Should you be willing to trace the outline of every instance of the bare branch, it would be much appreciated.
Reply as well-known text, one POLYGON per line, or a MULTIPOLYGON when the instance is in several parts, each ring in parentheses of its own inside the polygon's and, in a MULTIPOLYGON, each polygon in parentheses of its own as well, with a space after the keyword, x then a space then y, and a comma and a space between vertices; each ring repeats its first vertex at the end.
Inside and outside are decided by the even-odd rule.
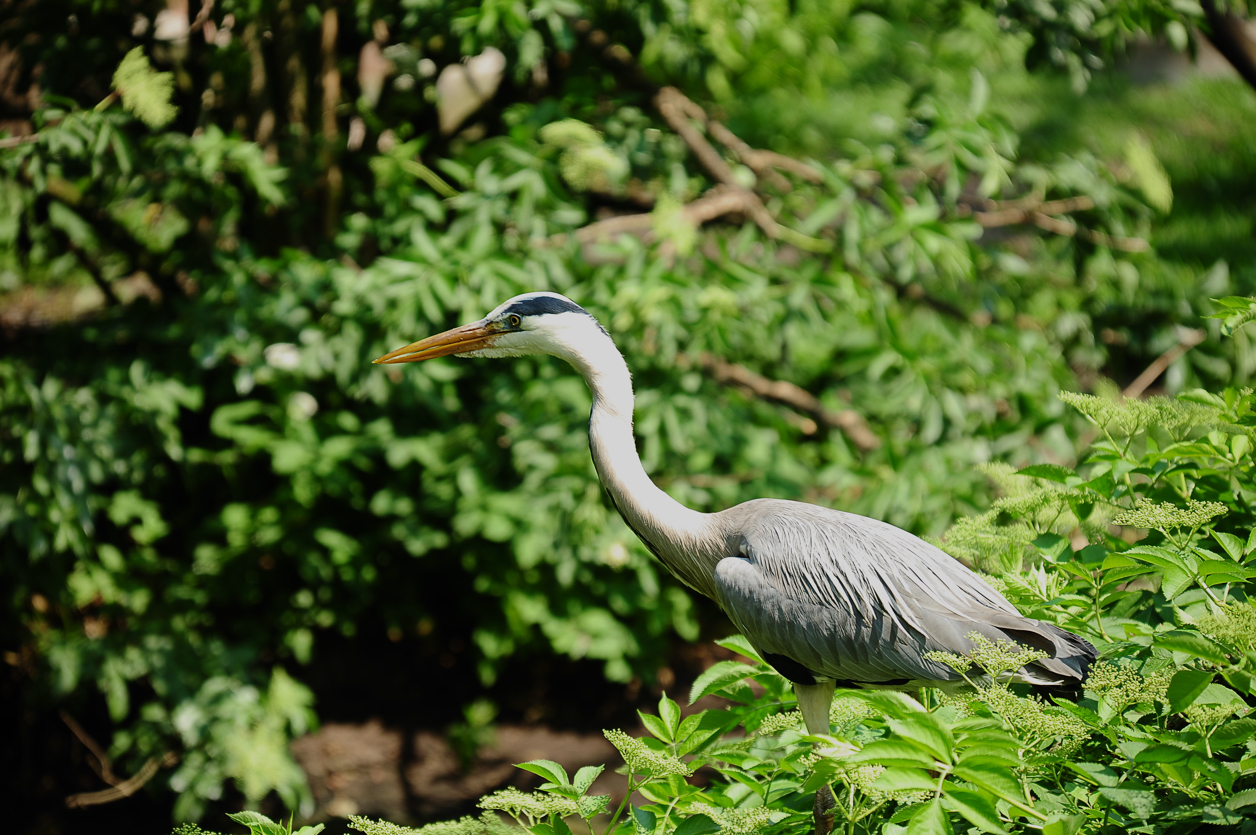
POLYGON ((115 787, 121 781, 112 773, 111 760, 94 740, 68 712, 61 710, 60 715, 64 722, 79 740, 89 751, 96 761, 92 766, 93 770, 106 782, 115 787))
POLYGON ((40 137, 40 133, 35 133, 12 137, 0 138, 0 149, 9 149, 18 147, 24 144, 31 144, 39 141, 40 137))
MULTIPOLYGON (((696 227, 724 215, 739 212, 750 215, 755 206, 762 208, 762 204, 753 193, 739 186, 718 185, 699 198, 683 206, 681 211, 687 220, 696 227)), ((614 238, 622 234, 636 235, 648 242, 654 239, 654 215, 650 213, 638 213, 615 217, 593 223, 576 231, 575 236, 582 243, 614 238)))
POLYGON ((1150 249, 1149 242, 1141 238, 1113 236, 1079 226, 1076 222, 1054 216, 1095 208, 1095 203, 1092 198, 1085 195, 1051 201, 1043 201, 1033 198, 998 203, 988 201, 991 210, 979 211, 964 205, 959 206, 959 216, 970 216, 984 228, 992 228, 1031 223, 1048 232, 1067 237, 1078 236, 1099 245, 1130 252, 1144 252, 1150 249))
POLYGON ((731 168, 690 120, 696 116, 705 124, 705 112, 674 87, 665 87, 659 93, 655 101, 660 113, 676 133, 682 137, 691 150, 706 169, 718 182, 742 192, 743 211, 771 238, 776 239, 781 236, 781 228, 756 194, 739 186, 731 168))
POLYGON ((204 27, 208 21, 211 12, 215 4, 215 0, 202 0, 202 4, 195 19, 191 23, 188 30, 189 35, 198 31, 204 27))
POLYGON ((1200 5, 1204 12, 1208 25, 1208 38, 1222 55, 1227 59, 1240 75, 1252 88, 1256 90, 1256 40, 1253 36, 1248 22, 1232 11, 1219 9, 1215 0, 1201 0, 1200 5))
MULTIPOLYGON (((697 364, 708 371, 715 381, 728 385, 735 385, 761 398, 779 403, 808 416, 820 425, 838 429, 861 451, 866 452, 879 448, 881 441, 868 427, 862 416, 850 409, 835 412, 825 408, 818 398, 795 384, 785 381, 768 379, 741 365, 705 353, 697 358, 697 364)), ((800 428, 807 434, 813 434, 819 427, 801 424, 800 428)))
POLYGON ((178 756, 173 752, 167 752, 160 758, 149 758, 135 775, 129 779, 105 790, 71 795, 66 798, 66 805, 72 808, 79 808, 113 802, 132 795, 145 785, 157 772, 160 768, 172 765, 178 761, 178 756))
MULTIPOLYGON (((992 209, 987 211, 972 211, 972 216, 983 228, 990 228, 1027 223, 1037 214, 1056 215, 1092 209, 1095 205, 1094 200, 1086 195, 1051 201, 1042 201, 1036 198, 998 203, 990 201, 992 209)), ((960 216, 964 216, 966 207, 961 206, 960 216)))
POLYGON ((712 137, 731 151, 760 177, 771 178, 774 185, 786 191, 791 188, 789 181, 780 176, 774 169, 779 169, 793 173, 811 182, 819 183, 823 181, 823 175, 813 167, 791 157, 772 151, 755 149, 738 137, 723 124, 713 119, 706 119, 706 127, 712 137))
POLYGON ((1163 353, 1154 361, 1132 382, 1121 392, 1126 399, 1136 399, 1141 398, 1150 385, 1171 365, 1183 356, 1192 348, 1204 341, 1207 333, 1202 329, 1194 329, 1181 334, 1178 343, 1163 353))

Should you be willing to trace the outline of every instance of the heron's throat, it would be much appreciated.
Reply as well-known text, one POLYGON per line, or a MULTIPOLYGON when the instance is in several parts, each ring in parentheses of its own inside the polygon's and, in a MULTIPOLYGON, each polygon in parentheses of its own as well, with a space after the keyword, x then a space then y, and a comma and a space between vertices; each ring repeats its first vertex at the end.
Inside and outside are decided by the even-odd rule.
POLYGON ((725 549, 710 515, 687 508, 655 485, 644 469, 637 451, 633 428, 633 392, 628 368, 608 337, 613 358, 602 353, 594 369, 583 363, 576 363, 586 378, 593 396, 589 430, 591 453, 601 481, 625 522, 665 566, 689 586, 710 597, 715 597, 711 580, 715 566, 725 549))

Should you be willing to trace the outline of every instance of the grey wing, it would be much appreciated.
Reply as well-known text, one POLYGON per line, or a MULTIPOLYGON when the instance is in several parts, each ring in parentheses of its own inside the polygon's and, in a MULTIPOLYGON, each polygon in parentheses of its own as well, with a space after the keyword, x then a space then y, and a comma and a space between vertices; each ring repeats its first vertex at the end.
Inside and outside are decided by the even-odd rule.
POLYGON ((1045 650, 1053 657, 1042 662, 1041 679, 1082 678, 1094 653, 1089 644, 1049 624, 1026 619, 988 584, 948 555, 908 533, 875 520, 797 503, 766 501, 739 506, 742 535, 738 555, 720 560, 715 571, 716 598, 735 624, 785 677, 807 684, 819 677, 854 683, 904 684, 910 681, 951 681, 960 678, 952 669, 924 657, 929 650, 968 653, 974 645, 967 635, 975 631, 995 640, 1012 640, 1045 650), (1090 659, 1065 663, 1065 656, 1086 657, 1090 659))

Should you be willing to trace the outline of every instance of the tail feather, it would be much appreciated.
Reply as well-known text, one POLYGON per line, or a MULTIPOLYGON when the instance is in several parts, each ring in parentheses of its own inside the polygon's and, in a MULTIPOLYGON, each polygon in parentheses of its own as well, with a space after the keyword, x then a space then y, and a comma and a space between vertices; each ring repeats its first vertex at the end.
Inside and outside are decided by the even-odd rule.
POLYGON ((1031 684, 1077 689, 1087 677, 1097 655, 1094 646, 1084 639, 1051 623, 1008 615, 1004 617, 988 619, 990 625, 1005 635, 1007 639, 1046 653, 1047 657, 1027 665, 1022 672, 1023 678, 1031 684))

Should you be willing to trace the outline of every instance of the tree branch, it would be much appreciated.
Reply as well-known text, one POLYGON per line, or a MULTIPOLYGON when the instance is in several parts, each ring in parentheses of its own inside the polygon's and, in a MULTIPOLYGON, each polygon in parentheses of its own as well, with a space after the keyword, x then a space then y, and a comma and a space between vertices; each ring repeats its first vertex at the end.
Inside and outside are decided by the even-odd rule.
MULTIPOLYGON (((709 373, 716 382, 741 388, 760 398, 782 404, 813 419, 819 425, 840 430, 863 453, 879 448, 881 441, 868 427, 862 416, 850 409, 835 412, 825 408, 818 398, 795 384, 785 381, 768 379, 745 367, 704 352, 697 359, 697 364, 709 373)), ((805 424, 801 427, 805 434, 814 434, 818 426, 807 427, 805 424)))
MULTIPOLYGON (((686 219, 696 227, 727 214, 739 212, 749 215, 755 205, 763 206, 752 192, 739 186, 721 184, 712 188, 701 197, 683 206, 681 210, 686 219)), ((619 216, 596 222, 575 231, 576 240, 585 243, 614 238, 622 234, 637 235, 647 242, 654 240, 654 215, 650 213, 639 213, 619 216)))
POLYGON ((997 228, 1011 225, 1032 224, 1048 232, 1066 237, 1079 236, 1099 245, 1130 252, 1144 252, 1150 250, 1150 244, 1143 238, 1113 236, 1079 226, 1076 222, 1054 216, 1079 211, 1086 211, 1095 207, 1094 199, 1082 195, 1069 198, 1047 201, 1031 198, 1002 203, 986 202, 991 206, 990 210, 977 210, 962 203, 959 207, 959 216, 970 216, 984 228, 997 228))
POLYGON ((215 0, 202 0, 202 4, 195 19, 189 24, 188 34, 190 35, 198 31, 204 27, 208 21, 211 12, 215 4, 215 0))
POLYGON ((94 792, 72 794, 66 798, 66 805, 71 808, 81 808, 92 805, 98 805, 113 802, 132 795, 145 785, 157 772, 160 768, 172 765, 178 761, 178 756, 173 752, 167 752, 160 758, 149 758, 134 776, 108 789, 94 792))
POLYGON ((1179 359, 1192 348, 1204 341, 1207 333, 1202 329, 1188 330, 1180 336, 1178 343, 1163 353, 1154 361, 1132 382, 1121 392, 1126 399, 1136 399, 1141 398, 1147 389, 1167 368, 1179 359))
POLYGON ((674 87, 664 87, 656 98, 656 105, 660 113, 676 133, 680 135, 707 171, 720 183, 743 192, 743 211, 772 239, 781 238, 781 227, 770 214, 757 195, 739 185, 730 167, 690 120, 697 113, 701 122, 706 122, 705 112, 674 87))
POLYGON ((1204 12, 1208 27, 1207 37, 1221 54, 1226 58, 1250 87, 1256 90, 1256 42, 1248 30, 1247 21, 1230 11, 1222 11, 1218 9, 1215 0, 1201 0, 1200 4, 1204 12))
POLYGON ((11 149, 26 144, 31 144, 39 141, 40 137, 40 133, 35 133, 12 137, 0 138, 0 149, 11 149))

